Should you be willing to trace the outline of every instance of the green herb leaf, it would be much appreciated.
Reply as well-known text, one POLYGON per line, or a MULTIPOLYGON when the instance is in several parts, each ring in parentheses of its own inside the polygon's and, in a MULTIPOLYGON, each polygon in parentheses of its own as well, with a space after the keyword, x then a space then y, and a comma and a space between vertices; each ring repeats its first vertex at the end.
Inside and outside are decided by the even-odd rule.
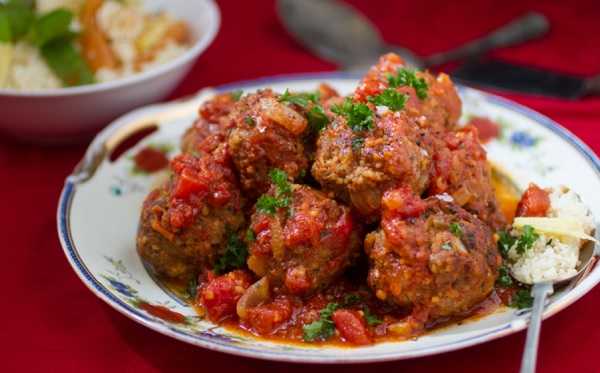
POLYGON ((230 94, 234 101, 239 101, 243 94, 243 90, 238 90, 230 92, 230 94))
POLYGON ((95 82, 94 75, 84 60, 79 52, 74 46, 70 40, 59 39, 45 45, 41 49, 41 54, 48 65, 53 71, 63 82, 66 86, 72 86, 86 84, 90 84, 95 82))
POLYGON ((216 274, 222 274, 231 270, 241 268, 245 266, 248 254, 247 248, 243 241, 234 233, 230 233, 228 239, 225 251, 218 259, 213 268, 216 274))
POLYGON ((6 16, 10 25, 11 33, 11 39, 13 42, 18 40, 27 33, 35 20, 35 16, 33 8, 32 2, 26 1, 10 0, 4 4, 0 4, 0 14, 6 16))
POLYGON ((277 188, 277 196, 291 193, 291 185, 288 180, 288 176, 286 172, 282 170, 278 169, 273 169, 269 172, 269 176, 272 182, 277 188))
POLYGON ((327 340, 334 335, 335 331, 335 326, 332 320, 332 315, 340 306, 336 303, 329 303, 325 308, 320 311, 320 319, 308 324, 303 326, 303 337, 305 341, 327 340))
POLYGON ((289 206, 289 198, 285 197, 281 198, 278 198, 264 194, 257 200, 256 205, 257 210, 263 213, 272 215, 276 213, 277 209, 284 208, 289 206))
POLYGON ((319 105, 314 105, 307 113, 307 120, 312 132, 317 133, 321 131, 331 122, 325 113, 324 109, 319 105))
POLYGON ((526 251, 530 249, 538 238, 539 238, 539 234, 537 234, 532 226, 526 225, 522 229, 521 234, 517 242, 516 250, 518 254, 522 254, 526 251))
POLYGON ((530 293, 530 289, 519 289, 513 296, 509 305, 511 307, 519 309, 531 308, 533 305, 533 298, 530 293))
POLYGON ((10 43, 12 40, 12 34, 11 27, 9 19, 7 15, 3 13, 0 13, 0 43, 10 43))
POLYGON ((286 89, 283 95, 279 96, 279 101, 283 103, 289 103, 297 105, 303 107, 307 107, 310 101, 316 104, 319 103, 319 92, 309 92, 295 93, 291 93, 286 89))
POLYGON ((387 88, 380 94, 376 96, 368 98, 370 99, 368 100, 377 106, 384 106, 388 107, 391 111, 399 111, 403 109, 408 98, 408 95, 403 94, 392 88, 387 88))
POLYGON ((513 280, 510 274, 510 272, 508 268, 504 265, 502 265, 499 269, 499 275, 496 281, 496 284, 501 287, 507 288, 513 285, 513 280))
POLYGON ((28 35, 28 40, 33 44, 39 47, 42 47, 50 42, 59 39, 64 40, 71 36, 70 27, 73 17, 73 13, 65 9, 56 9, 38 18, 33 24, 28 35))
POLYGON ((396 75, 390 75, 388 78, 389 87, 394 88, 404 86, 409 86, 414 88, 418 97, 422 100, 427 98, 427 94, 428 86, 425 80, 416 76, 415 71, 404 68, 398 69, 396 75))
POLYGON ((367 105, 363 103, 354 103, 351 98, 346 98, 343 104, 339 105, 334 105, 331 110, 337 114, 345 117, 348 125, 353 131, 365 131, 373 128, 373 113, 367 105))
POLYGON ((251 126, 254 126, 255 124, 255 122, 254 118, 253 118, 249 115, 247 115, 244 119, 245 123, 251 126))
POLYGON ((367 306, 366 305, 363 309, 363 313, 365 320, 369 326, 375 326, 380 324, 384 321, 377 316, 378 315, 373 314, 367 306))
POLYGON ((246 237, 245 235, 246 241, 250 243, 255 241, 256 238, 255 235, 254 231, 250 228, 248 228, 246 232, 246 237))
POLYGON ((461 238, 463 234, 463 232, 462 228, 459 223, 453 222, 454 223, 450 223, 449 228, 450 232, 457 237, 461 238))
POLYGON ((499 238, 497 244, 498 245, 498 249, 502 257, 506 259, 508 258, 508 254, 509 250, 513 247, 516 241, 517 240, 508 233, 509 232, 504 231, 500 231, 498 232, 499 238))

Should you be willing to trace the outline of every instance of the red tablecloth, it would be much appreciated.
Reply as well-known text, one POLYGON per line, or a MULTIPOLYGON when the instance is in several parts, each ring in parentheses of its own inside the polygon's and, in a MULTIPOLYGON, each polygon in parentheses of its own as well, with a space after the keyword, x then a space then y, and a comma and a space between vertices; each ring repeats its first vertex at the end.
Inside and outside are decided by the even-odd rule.
MULTIPOLYGON (((85 146, 45 147, 19 144, 0 137, 0 184, 3 212, 0 216, 5 257, 0 272, 3 286, 0 334, 2 342, 0 365, 2 371, 94 371, 101 372, 140 371, 205 371, 209 369, 234 369, 238 372, 279 371, 304 372, 304 367, 239 358, 197 348, 155 333, 120 315, 86 289, 71 270, 60 247, 56 232, 55 211, 63 180, 82 156, 85 146)), ((600 4, 596 1, 411 1, 369 1, 352 2, 377 24, 388 41, 403 44, 423 55, 455 46, 503 23, 529 9, 541 10, 552 22, 552 32, 545 39, 495 53, 508 59, 581 74, 600 73, 600 4)), ((213 44, 201 58, 184 84, 178 88, 173 97, 191 93, 205 86, 275 74, 330 70, 334 67, 310 55, 288 37, 277 19, 272 1, 251 1, 229 0, 220 2, 223 19, 221 32, 213 44)), ((575 304, 544 323, 539 358, 539 372, 600 372, 598 361, 600 286, 575 304)), ((518 370, 524 338, 524 332, 499 340, 456 352, 413 360, 366 366, 309 367, 312 371, 356 372, 368 369, 392 369, 409 372, 514 372, 518 370)), ((600 98, 589 98, 577 102, 509 96, 561 122, 600 153, 600 98)))

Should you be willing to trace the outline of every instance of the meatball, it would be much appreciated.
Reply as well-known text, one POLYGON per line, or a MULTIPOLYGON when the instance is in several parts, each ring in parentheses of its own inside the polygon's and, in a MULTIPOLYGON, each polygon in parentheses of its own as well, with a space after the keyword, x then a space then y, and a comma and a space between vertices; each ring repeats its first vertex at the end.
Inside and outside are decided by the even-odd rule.
POLYGON ((363 216, 373 219, 378 218, 381 196, 386 189, 403 185, 408 185, 419 195, 427 189, 432 168, 431 154, 433 141, 427 131, 419 128, 410 117, 403 112, 388 111, 374 116, 374 128, 368 131, 356 131, 350 128, 344 116, 336 116, 331 125, 322 132, 318 139, 315 160, 312 167, 312 174, 324 189, 332 191, 342 200, 350 202, 363 216))
POLYGON ((501 261, 490 228, 476 217, 453 203, 444 201, 444 197, 432 197, 422 200, 407 188, 399 188, 386 192, 382 200, 383 216, 380 229, 368 234, 365 240, 365 249, 370 261, 368 283, 379 299, 402 307, 412 308, 414 318, 420 319, 421 327, 428 321, 465 314, 491 293, 501 261))
POLYGON ((491 171, 485 151, 479 142, 476 127, 468 126, 456 131, 448 132, 444 137, 437 148, 434 157, 434 171, 429 189, 429 195, 448 193, 458 205, 475 214, 494 229, 502 229, 505 225, 505 219, 498 206, 491 180, 491 171))
MULTIPOLYGON (((404 106, 404 110, 418 125, 435 133, 443 133, 448 129, 453 129, 461 113, 461 101, 452 82, 448 76, 442 73, 435 77, 431 73, 415 71, 414 74, 417 79, 422 79, 426 85, 425 95, 419 97, 415 88, 405 82, 406 78, 401 80, 395 89, 399 92, 409 96, 404 106)), ((391 53, 381 57, 377 64, 370 69, 355 91, 354 98, 360 102, 368 102, 369 98, 382 93, 385 89, 390 87, 390 78, 396 76, 401 69, 409 72, 408 76, 412 75, 412 70, 407 69, 402 58, 395 54, 391 53)))
POLYGON ((238 110, 231 118, 235 125, 228 138, 229 151, 239 175, 242 189, 251 197, 256 197, 265 192, 269 189, 269 179, 268 174, 271 169, 276 168, 284 170, 293 180, 304 173, 308 166, 308 159, 306 155, 302 136, 308 125, 307 119, 291 105, 280 102, 277 96, 270 90, 264 90, 246 96, 240 100, 238 110))
POLYGON ((153 269, 158 274, 169 278, 187 281, 196 277, 199 273, 208 267, 225 251, 228 235, 233 234, 241 228, 245 219, 242 211, 243 203, 233 172, 230 168, 209 156, 199 158, 187 154, 176 157, 170 164, 174 175, 169 181, 149 194, 143 204, 137 238, 137 249, 140 255, 153 269))
POLYGON ((233 109, 237 96, 232 93, 223 93, 216 96, 202 104, 199 110, 199 116, 197 120, 184 134, 181 141, 182 152, 193 154, 211 154, 218 148, 227 143, 227 137, 233 124, 229 117, 229 115, 233 109))
POLYGON ((248 268, 259 276, 266 276, 275 293, 299 295, 307 295, 325 287, 341 274, 354 260, 359 254, 361 242, 360 230, 354 221, 349 208, 339 204, 321 192, 304 185, 291 185, 289 195, 283 195, 274 186, 266 196, 273 198, 277 196, 289 202, 288 206, 269 211, 261 210, 261 197, 251 218, 250 227, 255 237, 249 248, 248 268))

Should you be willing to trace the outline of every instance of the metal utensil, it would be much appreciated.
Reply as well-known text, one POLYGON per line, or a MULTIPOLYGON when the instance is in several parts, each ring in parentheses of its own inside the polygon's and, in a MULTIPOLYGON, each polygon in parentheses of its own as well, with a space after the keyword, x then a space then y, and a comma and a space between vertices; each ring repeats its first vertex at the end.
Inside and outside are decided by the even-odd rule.
POLYGON ((518 65, 503 61, 495 60, 470 61, 452 72, 452 77, 458 81, 465 81, 472 85, 503 90, 517 91, 530 94, 573 99, 592 94, 600 94, 600 75, 586 78, 540 69, 518 65))
POLYGON ((421 58, 405 48, 385 43, 376 27, 363 15, 350 6, 337 0, 278 0, 278 12, 281 19, 291 34, 310 50, 319 56, 337 64, 347 70, 363 70, 374 62, 380 54, 391 51, 400 54, 409 65, 418 68, 425 68, 451 61, 480 55, 492 49, 514 45, 540 36, 548 32, 549 26, 546 17, 538 13, 528 13, 485 36, 452 50, 421 58))
POLYGON ((591 264, 596 260, 595 251, 595 242, 589 241, 580 249, 579 260, 579 265, 577 268, 577 273, 572 276, 556 281, 548 281, 534 284, 531 293, 534 298, 534 301, 529 324, 521 367, 520 373, 535 373, 537 354, 542 317, 546 299, 548 295, 552 294, 555 288, 559 287, 572 282, 572 286, 575 286, 578 280, 582 279, 588 273, 591 268, 591 264))

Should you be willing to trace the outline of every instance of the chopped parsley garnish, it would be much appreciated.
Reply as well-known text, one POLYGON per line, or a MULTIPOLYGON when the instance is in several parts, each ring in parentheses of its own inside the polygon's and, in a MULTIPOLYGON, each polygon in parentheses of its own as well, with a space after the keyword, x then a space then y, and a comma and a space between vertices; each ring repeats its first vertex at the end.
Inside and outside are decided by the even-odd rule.
POLYGON ((255 122, 254 118, 253 118, 249 115, 248 115, 244 118, 244 122, 249 125, 252 126, 256 125, 255 124, 255 122))
POLYGON ((501 287, 507 288, 511 286, 513 284, 513 280, 511 276, 508 268, 504 265, 502 265, 499 269, 499 275, 496 281, 496 284, 501 287))
POLYGON ((508 254, 509 250, 513 247, 516 241, 516 238, 512 237, 508 232, 504 231, 500 231, 498 232, 499 238, 497 244, 498 245, 498 249, 503 258, 508 258, 508 254))
POLYGON ((264 194, 259 198, 256 204, 256 209, 267 214, 274 214, 280 208, 288 207, 290 203, 291 189, 291 185, 288 179, 288 174, 279 169, 272 169, 269 173, 272 182, 276 187, 275 196, 264 194))
POLYGON ((315 105, 306 113, 307 117, 308 123, 313 133, 317 133, 321 131, 329 124, 330 120, 325 113, 323 108, 319 105, 315 105))
POLYGON ((367 306, 366 305, 363 309, 363 315, 365 320, 369 326, 375 326, 380 324, 383 322, 377 315, 373 314, 367 306))
POLYGON ((449 228, 450 232, 457 237, 461 238, 463 234, 463 232, 462 228, 459 223, 454 222, 452 223, 450 223, 449 228))
POLYGON ((275 184, 277 191, 276 195, 280 195, 287 194, 291 193, 291 185, 288 180, 288 176, 286 172, 282 170, 278 169, 273 169, 269 172, 269 176, 273 184, 275 184))
POLYGON ((234 101, 239 101, 243 94, 243 90, 235 90, 237 91, 232 91, 230 94, 234 101))
POLYGON ((256 209, 266 214, 272 215, 280 208, 288 207, 289 203, 289 198, 281 198, 279 199, 275 197, 264 194, 257 201, 256 205, 256 209))
POLYGON ((390 75, 388 78, 388 83, 391 88, 395 88, 403 86, 409 86, 415 89, 417 96, 422 100, 427 98, 427 94, 428 86, 425 80, 422 78, 417 77, 414 71, 404 68, 398 69, 396 75, 390 75))
POLYGON ((290 93, 287 89, 279 98, 279 102, 293 104, 301 107, 307 109, 306 115, 308 123, 313 133, 317 133, 326 127, 330 121, 319 101, 320 96, 319 92, 312 92, 290 93))
POLYGON ((345 117, 348 125, 353 131, 365 131, 373 128, 373 114, 370 108, 365 103, 354 103, 351 98, 346 98, 342 105, 334 105, 331 110, 335 113, 345 117))
POLYGON ((357 138, 352 139, 352 149, 357 152, 360 151, 364 144, 365 140, 365 139, 361 137, 357 137, 357 138))
POLYGON ((530 249, 538 238, 539 238, 539 234, 537 234, 532 226, 524 225, 521 234, 517 242, 516 250, 518 254, 522 254, 526 251, 530 249))
POLYGON ((254 242, 256 238, 255 235, 254 231, 250 228, 248 228, 246 232, 245 238, 247 242, 254 242))
POLYGON ((225 251, 218 259, 213 268, 216 274, 222 274, 234 269, 241 268, 245 265, 248 254, 247 248, 243 241, 234 233, 230 233, 228 239, 225 251))
POLYGON ((531 308, 533 305, 533 298, 530 293, 530 289, 519 289, 513 296, 509 305, 511 307, 519 309, 531 308))
POLYGON ((369 97, 369 101, 377 106, 384 106, 388 107, 391 111, 399 111, 403 109, 408 98, 407 95, 401 93, 392 88, 386 88, 382 93, 378 95, 373 97, 369 97))
POLYGON ((319 102, 319 92, 309 92, 295 93, 291 93, 286 89, 283 95, 279 96, 279 101, 283 103, 289 103, 297 105, 303 107, 303 108, 308 106, 309 102, 312 102, 316 104, 319 102))
POLYGON ((335 331, 335 326, 332 317, 333 313, 340 307, 338 303, 330 303, 320 311, 320 318, 312 323, 304 325, 303 328, 303 337, 305 341, 327 340, 334 335, 335 331))

